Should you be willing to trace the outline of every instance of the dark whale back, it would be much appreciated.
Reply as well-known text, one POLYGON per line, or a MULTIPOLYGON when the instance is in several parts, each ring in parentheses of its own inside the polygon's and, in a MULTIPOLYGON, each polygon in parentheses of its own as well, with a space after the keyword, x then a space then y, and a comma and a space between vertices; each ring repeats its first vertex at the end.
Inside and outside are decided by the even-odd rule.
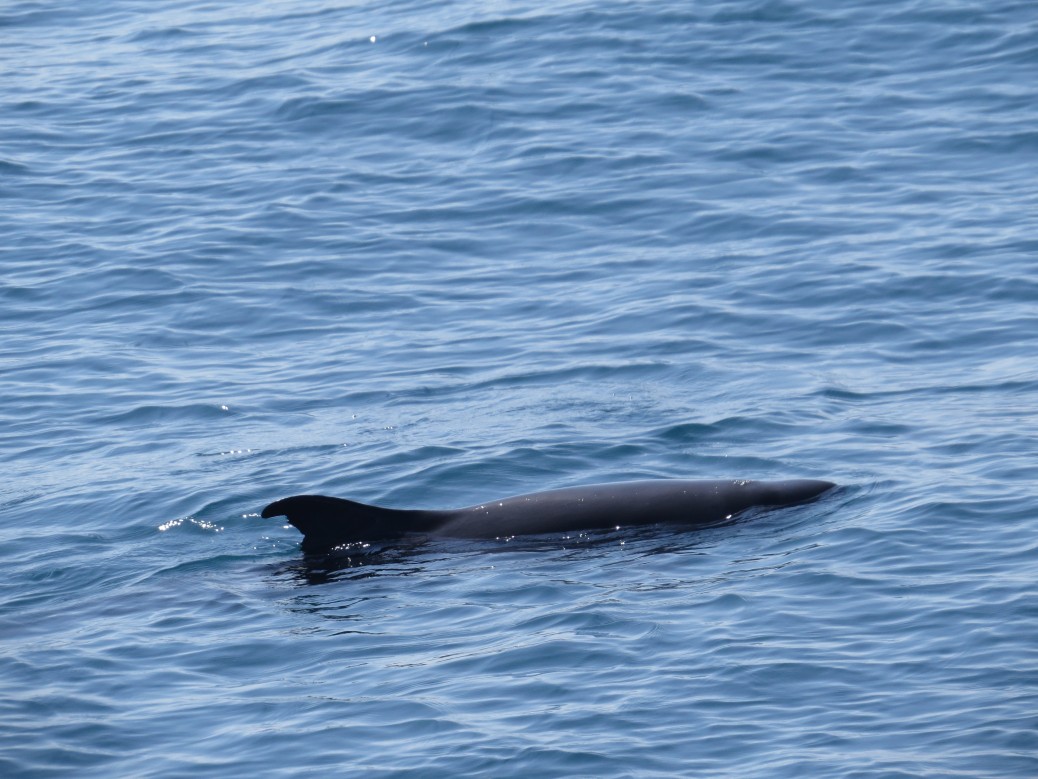
POLYGON ((344 543, 355 541, 373 541, 397 536, 409 532, 423 532, 433 529, 436 512, 389 509, 339 498, 319 495, 300 495, 283 499, 270 504, 263 509, 261 517, 266 518, 283 515, 304 535, 302 550, 308 552, 322 551, 344 543))
POLYGON ((792 505, 812 500, 835 486, 832 482, 813 480, 765 482, 742 480, 650 480, 568 488, 512 497, 455 510, 434 511, 390 509, 327 496, 303 495, 278 500, 262 510, 264 518, 284 515, 304 536, 302 548, 305 552, 319 552, 349 542, 378 540, 415 532, 461 537, 481 538, 574 531, 657 523, 672 523, 699 526, 721 522, 747 509, 792 505))

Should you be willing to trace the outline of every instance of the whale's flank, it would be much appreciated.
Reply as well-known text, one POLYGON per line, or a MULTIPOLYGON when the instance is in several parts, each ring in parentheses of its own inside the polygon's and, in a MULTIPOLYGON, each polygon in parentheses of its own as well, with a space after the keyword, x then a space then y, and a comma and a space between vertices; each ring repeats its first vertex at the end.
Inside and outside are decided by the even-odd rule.
POLYGON ((836 486, 832 482, 817 480, 757 481, 737 480, 653 480, 573 487, 512 497, 455 510, 408 510, 385 508, 322 495, 299 495, 276 501, 263 508, 262 517, 286 516, 289 522, 303 533, 302 549, 306 552, 321 552, 349 542, 381 540, 413 532, 460 537, 487 538, 664 523, 700 526, 722 521, 748 509, 793 505, 811 501, 836 486))

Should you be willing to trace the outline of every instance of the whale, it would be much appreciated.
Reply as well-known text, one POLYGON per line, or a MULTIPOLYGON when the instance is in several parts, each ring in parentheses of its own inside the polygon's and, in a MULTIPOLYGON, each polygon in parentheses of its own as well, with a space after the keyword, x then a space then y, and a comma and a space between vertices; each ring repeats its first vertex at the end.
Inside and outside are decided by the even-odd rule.
POLYGON ((749 509, 770 509, 810 502, 837 486, 829 481, 805 479, 775 481, 655 479, 570 487, 514 496, 457 509, 436 510, 387 508, 324 495, 297 495, 272 502, 261 511, 262 518, 283 516, 303 534, 301 549, 306 553, 321 553, 352 543, 382 541, 414 533, 436 536, 483 539, 622 528, 655 524, 666 524, 699 527, 722 523, 749 509))

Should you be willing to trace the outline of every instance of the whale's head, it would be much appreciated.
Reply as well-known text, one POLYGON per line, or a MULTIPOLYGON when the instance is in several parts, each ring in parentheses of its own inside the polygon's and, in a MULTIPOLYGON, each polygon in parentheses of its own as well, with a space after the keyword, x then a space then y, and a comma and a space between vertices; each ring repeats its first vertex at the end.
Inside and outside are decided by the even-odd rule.
POLYGON ((778 506, 793 505, 808 502, 824 494, 838 485, 831 482, 822 480, 798 479, 795 480, 747 482, 746 486, 752 498, 753 505, 764 506, 778 506))

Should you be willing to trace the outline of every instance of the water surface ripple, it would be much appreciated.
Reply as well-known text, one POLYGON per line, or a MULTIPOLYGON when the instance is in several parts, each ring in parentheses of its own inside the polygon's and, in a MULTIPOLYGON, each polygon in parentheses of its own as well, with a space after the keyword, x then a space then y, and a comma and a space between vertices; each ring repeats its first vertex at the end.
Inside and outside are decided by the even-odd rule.
POLYGON ((17 0, 0 9, 0 460, 7 474, 0 486, 0 776, 296 776, 317 771, 375 776, 1033 777, 1038 775, 1038 459, 1038 92, 1038 7, 1032 2, 654 2, 264 2, 79 3, 17 0), (256 516, 268 500, 314 491, 402 507, 452 507, 549 487, 643 477, 831 478, 843 488, 821 502, 698 532, 670 528, 494 542, 406 539, 326 560, 304 560, 294 530, 256 516))

